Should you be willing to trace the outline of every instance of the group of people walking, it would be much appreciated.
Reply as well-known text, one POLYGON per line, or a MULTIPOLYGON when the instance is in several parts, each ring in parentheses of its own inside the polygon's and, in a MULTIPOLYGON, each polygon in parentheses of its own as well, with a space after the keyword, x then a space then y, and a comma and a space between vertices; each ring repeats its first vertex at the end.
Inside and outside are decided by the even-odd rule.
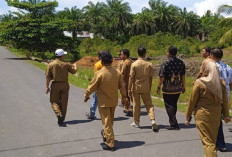
POLYGON ((230 86, 232 83, 232 71, 230 67, 222 62, 221 59, 223 56, 223 51, 219 48, 216 47, 211 49, 207 47, 202 50, 203 57, 206 59, 202 63, 199 73, 193 87, 192 93, 190 98, 186 115, 186 125, 188 125, 193 111, 195 115, 196 126, 200 136, 205 152, 205 157, 216 157, 217 153, 216 149, 222 151, 226 151, 224 136, 222 126, 221 116, 227 124, 230 120, 229 113, 229 107, 228 103, 230 98, 230 86))
MULTIPOLYGON (((138 49, 138 59, 133 62, 130 58, 129 50, 125 49, 121 50, 119 54, 121 60, 118 64, 117 69, 111 66, 113 61, 113 57, 109 51, 99 51, 98 56, 100 60, 94 65, 94 76, 89 86, 86 90, 84 97, 84 102, 87 102, 91 94, 93 95, 93 101, 90 107, 90 112, 85 113, 88 119, 96 119, 95 114, 97 106, 100 114, 103 126, 101 133, 103 138, 102 149, 107 150, 114 151, 115 149, 113 125, 115 109, 118 104, 118 90, 120 90, 121 96, 121 102, 126 116, 133 116, 133 121, 130 125, 136 128, 140 126, 141 98, 149 115, 152 130, 157 133, 159 129, 155 121, 154 106, 152 103, 151 92, 152 82, 154 74, 154 70, 152 64, 146 60, 147 53, 145 47, 141 46, 138 49), (132 101, 133 107, 130 106, 132 101)), ((206 58, 202 64, 201 69, 196 81, 195 81, 186 116, 186 125, 190 124, 191 116, 194 111, 196 121, 196 125, 202 141, 206 156, 211 157, 217 156, 216 151, 216 140, 219 135, 218 129, 221 135, 218 139, 218 148, 224 151, 225 147, 223 143, 224 138, 222 128, 222 122, 220 123, 220 119, 222 114, 226 123, 230 121, 229 114, 229 109, 228 102, 230 90, 230 83, 232 83, 232 69, 227 65, 223 64, 220 60, 223 54, 220 56, 217 51, 223 53, 221 49, 217 48, 210 50, 211 55, 207 55, 204 47, 203 51, 206 58), (219 124, 221 129, 219 129, 219 124)), ((177 57, 177 48, 174 46, 170 46, 167 51, 167 55, 168 59, 162 64, 159 73, 159 82, 157 88, 157 93, 160 94, 162 90, 166 110, 169 118, 170 126, 165 128, 169 130, 180 130, 177 119, 176 120, 177 102, 180 94, 185 92, 185 65, 183 61, 177 57)), ((59 48, 55 53, 56 58, 53 62, 49 64, 46 73, 46 94, 50 91, 49 85, 52 80, 50 97, 50 101, 58 119, 58 124, 61 125, 64 121, 67 108, 69 84, 68 83, 68 72, 72 73, 76 73, 77 68, 75 64, 71 64, 63 62, 66 52, 59 48)))

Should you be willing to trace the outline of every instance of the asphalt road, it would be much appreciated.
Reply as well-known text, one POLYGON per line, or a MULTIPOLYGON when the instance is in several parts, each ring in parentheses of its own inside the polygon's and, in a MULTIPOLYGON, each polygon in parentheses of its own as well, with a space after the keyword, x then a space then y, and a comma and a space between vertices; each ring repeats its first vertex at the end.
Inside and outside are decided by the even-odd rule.
MULTIPOLYGON (((58 157, 65 156, 108 157, 132 156, 134 157, 141 156, 145 157, 149 156, 158 157, 204 157, 202 146, 194 123, 189 127, 184 127, 184 114, 179 112, 177 116, 180 124, 181 130, 177 131, 168 131, 163 128, 169 124, 166 112, 162 109, 155 108, 156 122, 160 126, 161 130, 157 133, 152 132, 149 120, 144 108, 142 109, 141 124, 142 128, 134 128, 130 126, 132 119, 124 116, 122 107, 117 107, 116 112, 114 130, 117 150, 114 152, 103 151, 100 145, 102 139, 100 132, 102 125, 97 112, 98 119, 93 121, 87 120, 85 114, 89 109, 91 100, 87 103, 83 103, 84 90, 71 85, 66 122, 67 127, 58 127, 57 120, 50 106, 49 99, 49 95, 45 95, 45 77, 44 72, 29 64, 22 58, 18 58, 6 49, 0 46, 0 157, 58 157)), ((232 123, 224 125, 224 131, 229 152, 221 153, 217 153, 221 157, 232 157, 232 133, 228 132, 228 128, 232 127, 232 123)))

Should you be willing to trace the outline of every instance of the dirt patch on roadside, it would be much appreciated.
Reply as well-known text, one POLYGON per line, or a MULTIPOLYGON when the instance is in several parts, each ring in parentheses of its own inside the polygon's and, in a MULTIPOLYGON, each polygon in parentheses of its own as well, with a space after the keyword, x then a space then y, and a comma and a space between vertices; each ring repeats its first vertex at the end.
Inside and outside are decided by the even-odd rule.
MULTIPOLYGON (((190 57, 192 58, 187 58, 181 59, 185 62, 186 68, 186 76, 195 77, 199 71, 200 67, 201 64, 203 59, 200 57, 190 57)), ((100 60, 96 57, 88 56, 86 56, 77 61, 76 63, 78 67, 93 67, 96 62, 100 60)), ((155 72, 155 76, 159 76, 158 75, 160 68, 162 62, 166 60, 166 58, 165 56, 161 56, 159 57, 153 58, 153 60, 161 60, 161 62, 159 63, 155 63, 154 66, 155 72)), ((119 60, 118 58, 114 58, 113 61, 113 67, 117 67, 119 60)))
MULTIPOLYGON (((76 62, 77 67, 78 66, 85 67, 93 67, 96 62, 99 61, 98 57, 86 56, 82 58, 76 62)), ((117 58, 114 58, 113 60, 113 64, 111 64, 115 67, 116 67, 119 61, 117 58)))

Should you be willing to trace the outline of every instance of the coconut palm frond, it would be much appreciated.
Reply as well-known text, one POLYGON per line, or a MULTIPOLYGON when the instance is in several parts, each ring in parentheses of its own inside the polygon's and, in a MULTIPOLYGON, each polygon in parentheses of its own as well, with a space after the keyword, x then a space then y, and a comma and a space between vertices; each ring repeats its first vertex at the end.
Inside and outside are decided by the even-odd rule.
POLYGON ((232 42, 232 29, 231 29, 225 33, 221 38, 219 42, 219 44, 223 44, 230 43, 232 42))
POLYGON ((218 9, 219 14, 220 13, 224 13, 229 15, 232 14, 232 6, 228 5, 221 5, 218 9))
POLYGON ((223 18, 219 23, 220 26, 227 27, 231 27, 232 25, 232 18, 223 18))

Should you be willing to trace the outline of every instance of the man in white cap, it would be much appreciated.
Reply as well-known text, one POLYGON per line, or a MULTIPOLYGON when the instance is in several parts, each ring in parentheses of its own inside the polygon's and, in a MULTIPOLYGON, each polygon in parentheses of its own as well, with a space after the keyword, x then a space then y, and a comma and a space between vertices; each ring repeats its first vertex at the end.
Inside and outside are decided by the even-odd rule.
POLYGON ((55 60, 48 65, 45 75, 46 75, 46 94, 50 92, 50 101, 53 109, 58 119, 58 123, 60 126, 63 122, 65 118, 66 114, 68 101, 69 91, 68 74, 69 72, 73 74, 75 74, 77 70, 76 64, 64 63, 64 58, 67 53, 67 52, 62 49, 57 49, 55 52, 55 60), (52 81, 51 88, 50 90, 49 86, 51 80, 52 81))

